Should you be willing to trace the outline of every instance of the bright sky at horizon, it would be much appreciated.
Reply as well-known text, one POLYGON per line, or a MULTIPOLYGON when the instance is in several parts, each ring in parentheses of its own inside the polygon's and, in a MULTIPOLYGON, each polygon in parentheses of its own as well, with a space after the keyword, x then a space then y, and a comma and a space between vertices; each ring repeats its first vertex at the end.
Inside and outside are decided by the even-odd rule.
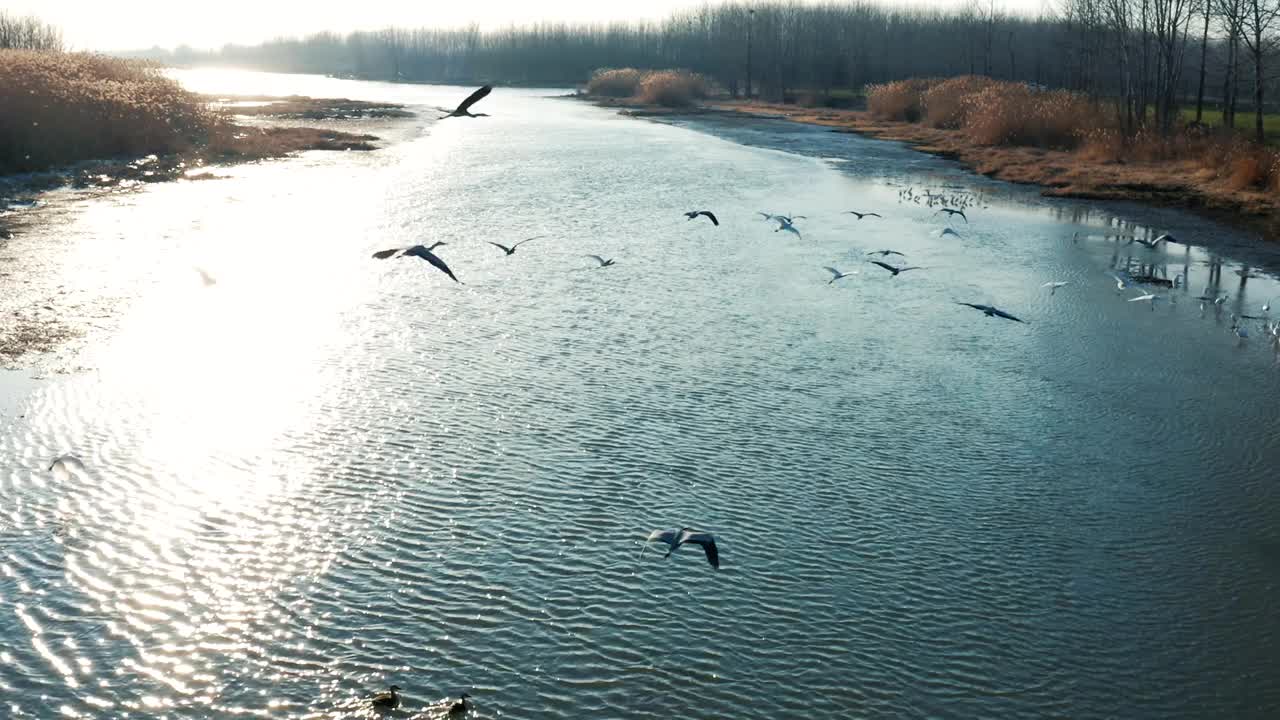
MULTIPOLYGON (((171 47, 184 44, 199 48, 216 48, 226 43, 253 44, 278 36, 296 36, 322 31, 344 32, 385 27, 459 26, 474 22, 486 28, 544 20, 590 22, 661 17, 676 9, 701 5, 704 0, 649 0, 643 3, 601 2, 597 0, 542 0, 539 4, 509 0, 476 0, 448 4, 381 0, 345 1, 313 0, 304 5, 256 0, 223 0, 213 3, 188 3, 171 0, 5 0, 0 9, 18 15, 34 15, 61 28, 68 44, 74 49, 101 50, 143 49, 154 46, 171 47)), ((997 0, 997 4, 1012 12, 1038 12, 1047 0, 997 0)), ((970 0, 886 0, 886 4, 961 6, 970 0)))

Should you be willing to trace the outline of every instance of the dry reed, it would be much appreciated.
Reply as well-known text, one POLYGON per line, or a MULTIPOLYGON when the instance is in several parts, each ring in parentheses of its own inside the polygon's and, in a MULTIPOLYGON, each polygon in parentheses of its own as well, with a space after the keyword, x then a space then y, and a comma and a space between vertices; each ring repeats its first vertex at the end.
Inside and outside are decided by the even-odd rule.
POLYGON ((160 73, 157 67, 147 63, 84 53, 67 54, 46 51, 4 50, 0 52, 0 146, 0 173, 34 171, 91 159, 181 152, 205 140, 219 119, 199 98, 160 73))

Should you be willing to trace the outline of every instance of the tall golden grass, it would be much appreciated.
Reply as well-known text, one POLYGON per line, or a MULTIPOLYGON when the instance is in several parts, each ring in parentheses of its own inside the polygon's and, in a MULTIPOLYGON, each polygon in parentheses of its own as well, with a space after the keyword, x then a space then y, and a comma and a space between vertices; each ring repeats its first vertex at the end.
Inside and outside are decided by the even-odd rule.
POLYGON ((964 76, 947 79, 910 79, 869 86, 866 91, 869 112, 877 119, 921 123, 931 127, 957 130, 976 146, 1025 146, 1074 152, 1084 163, 1177 163, 1183 173, 1197 168, 1206 170, 1228 190, 1280 192, 1280 153, 1236 134, 1207 132, 1201 128, 1185 127, 1166 135, 1148 131, 1126 134, 1119 125, 1113 110, 1083 95, 1063 90, 1047 91, 1021 83, 998 81, 986 77, 964 76))
POLYGON ((867 90, 868 108, 878 119, 918 122, 934 127, 963 130, 974 143, 982 145, 1023 145, 1059 149, 1072 149, 1080 143, 1082 136, 1098 126, 1097 118, 1104 116, 1100 108, 1086 97, 1066 91, 1040 91, 1022 83, 998 81, 979 76, 963 76, 949 79, 911 79, 870 86, 867 90))
POLYGON ((643 71, 633 68, 620 68, 616 69, 597 69, 592 75, 587 84, 587 91, 589 95, 618 98, 629 98, 635 96, 645 75, 643 71))
POLYGON ((667 107, 687 107, 710 95, 710 83, 701 75, 683 70, 644 71, 632 68, 596 70, 587 84, 588 95, 628 99, 637 103, 660 105, 667 107))
POLYGON ((933 84, 921 93, 920 102, 924 123, 930 127, 956 129, 965 126, 971 104, 967 102, 969 97, 984 90, 994 82, 988 77, 967 75, 952 78, 933 84))
POLYGON ((931 78, 915 78, 867 86, 865 93, 867 98, 867 108, 873 117, 884 120, 895 120, 907 122, 919 122, 923 116, 923 95, 941 80, 931 78))
POLYGON ((34 171, 91 159, 181 152, 206 141, 220 119, 199 98, 160 73, 157 67, 144 62, 83 53, 68 54, 44 51, 0 50, 0 169, 0 173, 34 171))

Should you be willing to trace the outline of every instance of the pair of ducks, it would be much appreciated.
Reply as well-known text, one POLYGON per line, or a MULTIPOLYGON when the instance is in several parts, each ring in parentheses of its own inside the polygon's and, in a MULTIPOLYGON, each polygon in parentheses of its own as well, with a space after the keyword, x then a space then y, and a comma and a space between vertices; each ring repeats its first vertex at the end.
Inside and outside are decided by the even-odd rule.
MULTIPOLYGON (((377 693, 368 700, 376 708, 389 710, 399 707, 401 703, 400 686, 391 685, 387 691, 377 693)), ((468 701, 470 694, 462 693, 457 701, 453 702, 448 709, 448 715, 453 716, 463 716, 470 708, 468 701)))

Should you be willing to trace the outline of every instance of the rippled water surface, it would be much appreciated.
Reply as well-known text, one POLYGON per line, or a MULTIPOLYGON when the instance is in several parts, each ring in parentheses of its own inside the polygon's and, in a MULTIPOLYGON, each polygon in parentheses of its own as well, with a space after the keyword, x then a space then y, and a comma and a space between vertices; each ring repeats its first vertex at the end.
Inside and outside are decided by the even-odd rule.
POLYGON ((226 170, 224 178, 97 196, 51 193, 28 230, 2 248, 15 302, 71 316, 86 335, 52 360, 52 380, 6 379, 0 442, 0 715, 7 717, 352 717, 372 714, 358 699, 393 682, 406 691, 401 717, 442 717, 441 699, 469 690, 480 718, 746 718, 847 717, 1273 718, 1280 714, 1280 548, 1276 355, 1259 320, 1245 342, 1230 333, 1231 315, 1255 315, 1279 292, 1274 251, 1185 213, 1044 199, 893 145, 793 124, 705 119, 644 122, 537 91, 499 89, 483 103, 491 119, 436 121, 433 106, 452 106, 468 89, 205 73, 186 77, 201 90, 341 96, 405 102, 424 112, 376 153, 320 154, 226 170), (648 530, 688 525, 717 533, 723 565, 717 573, 695 549, 637 555, 648 530), (1153 307, 1110 276, 1132 259, 1154 274, 1190 278, 1153 307), (974 199, 956 238, 928 206, 899 200, 905 186, 974 199), (414 259, 371 261, 371 251, 438 239, 462 286, 414 259), (895 277, 861 261, 873 249, 896 249, 924 268, 895 277), (799 213, 803 239, 776 232, 755 211, 799 213), (1179 238, 1155 251, 1106 236, 1158 233, 1179 238), (990 319, 953 301, 995 304, 1029 323, 990 319), (74 451, 87 473, 46 472, 50 458, 74 451), (492 245, 546 234, 507 258, 492 245), (704 207, 719 214, 720 228, 680 214, 704 207), (824 264, 861 273, 829 286, 824 264), (848 209, 880 211, 884 219, 854 220, 848 209), (617 259, 597 270, 587 252, 617 259))

